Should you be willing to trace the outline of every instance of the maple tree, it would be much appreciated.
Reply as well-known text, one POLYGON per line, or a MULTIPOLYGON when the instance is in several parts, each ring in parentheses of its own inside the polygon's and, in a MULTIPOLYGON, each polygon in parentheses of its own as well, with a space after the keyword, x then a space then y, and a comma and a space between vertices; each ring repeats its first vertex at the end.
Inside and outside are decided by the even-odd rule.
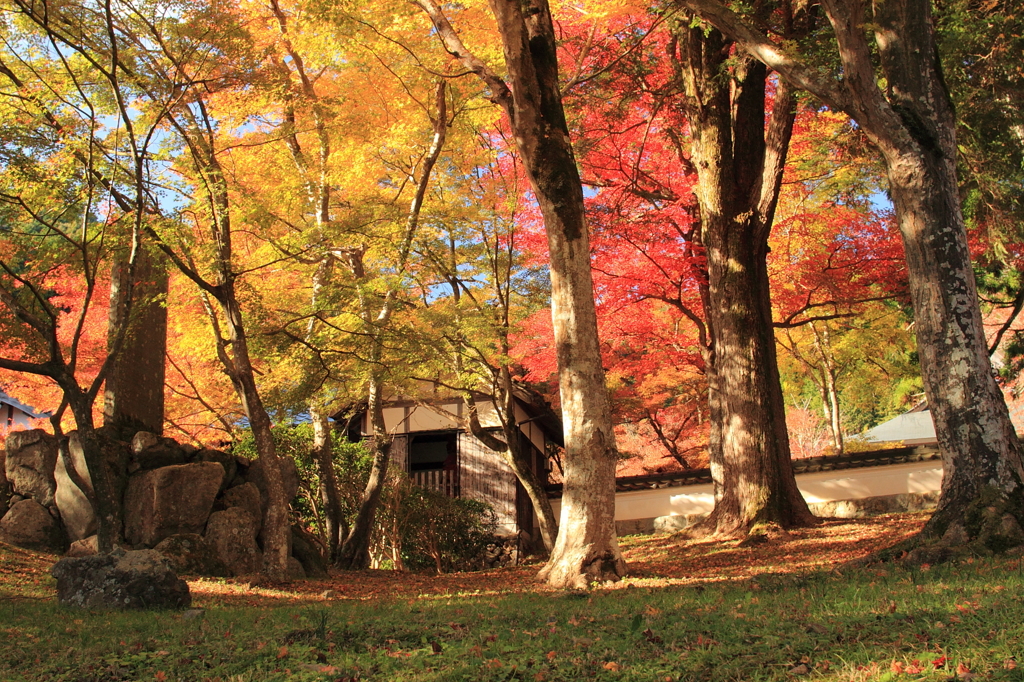
MULTIPOLYGON (((124 481, 109 463, 95 425, 94 404, 128 334, 136 265, 143 247, 143 232, 150 228, 155 208, 146 179, 152 170, 151 157, 158 144, 158 130, 171 105, 170 97, 154 97, 145 108, 137 105, 125 60, 137 59, 141 51, 131 40, 139 26, 106 6, 68 4, 53 14, 32 3, 13 2, 0 63, 5 91, 5 137, 3 206, 7 237, 2 256, 0 294, 4 313, 5 347, 0 367, 10 372, 46 377, 60 389, 61 399, 50 422, 60 434, 62 416, 70 409, 78 435, 70 447, 81 447, 91 481, 91 500, 99 520, 98 545, 101 552, 110 552, 121 537, 120 497, 124 481), (128 251, 122 259, 124 306, 107 330, 101 329, 110 282, 109 257, 119 247, 128 251)), ((86 472, 71 473, 83 479, 86 472)))
POLYGON ((518 402, 542 403, 543 399, 522 382, 521 372, 511 355, 513 340, 523 317, 544 306, 547 287, 543 285, 544 264, 526 265, 524 222, 531 222, 523 191, 526 181, 516 157, 498 152, 503 146, 500 131, 479 134, 477 154, 470 154, 467 165, 471 167, 459 184, 463 201, 449 201, 449 212, 433 217, 418 246, 425 258, 420 270, 421 304, 417 370, 420 379, 430 381, 460 397, 465 410, 448 416, 507 463, 530 499, 541 541, 548 553, 554 548, 558 526, 540 473, 545 469, 521 429, 518 402), (482 413, 491 418, 489 426, 482 423, 482 413), (436 352, 439 338, 446 352, 436 352), (468 207, 453 210, 451 205, 468 207))

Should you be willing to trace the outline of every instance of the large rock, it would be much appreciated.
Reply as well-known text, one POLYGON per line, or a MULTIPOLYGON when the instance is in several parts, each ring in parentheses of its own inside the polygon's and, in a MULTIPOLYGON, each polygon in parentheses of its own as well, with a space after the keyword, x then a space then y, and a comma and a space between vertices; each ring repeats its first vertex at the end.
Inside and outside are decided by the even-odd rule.
POLYGON ((177 576, 161 554, 153 550, 143 550, 76 558, 63 558, 51 569, 51 573, 57 580, 58 601, 63 606, 97 609, 156 609, 161 608, 180 609, 190 607, 191 598, 187 584, 177 576))
POLYGON ((205 536, 206 540, 213 548, 220 559, 234 575, 246 575, 258 573, 262 568, 263 556, 256 541, 256 519, 248 512, 240 507, 232 507, 222 511, 215 512, 210 515, 205 536))
POLYGON ((69 540, 73 543, 95 534, 98 527, 96 515, 89 498, 93 493, 90 474, 87 467, 80 447, 70 448, 66 440, 60 447, 55 469, 56 490, 55 502, 60 512, 69 540))
POLYGON ((16 431, 9 434, 6 441, 6 451, 5 472, 14 492, 26 497, 31 497, 46 508, 53 504, 56 487, 54 472, 57 456, 57 439, 39 429, 16 431))
POLYGON ((235 477, 238 471, 238 465, 234 456, 219 450, 204 448, 193 455, 194 461, 217 462, 224 466, 225 474, 224 482, 222 486, 222 490, 228 487, 235 477))
POLYGON ((188 460, 188 455, 177 442, 169 438, 158 437, 154 434, 147 432, 137 432, 133 438, 131 446, 132 454, 130 464, 131 470, 136 471, 140 469, 147 470, 182 464, 188 460))
POLYGON ((198 462, 189 464, 170 466, 138 473, 130 477, 124 499, 125 538, 130 544, 152 547, 168 536, 184 533, 202 533, 224 476, 224 470, 220 464, 212 462, 198 462))
POLYGON ((49 511, 33 499, 24 499, 14 504, 0 521, 0 541, 27 549, 48 552, 63 552, 67 544, 59 523, 49 511))
POLYGON ((262 528, 262 519, 263 515, 260 490, 252 483, 247 483, 231 488, 224 492, 216 504, 219 508, 224 509, 235 507, 239 507, 249 512, 256 521, 258 533, 262 528))
POLYGON ((230 576, 231 572, 219 557, 214 547, 203 536, 196 534, 179 534, 166 538, 156 545, 154 549, 163 555, 176 573, 181 574, 212 576, 230 576))
MULTIPOLYGON (((81 437, 77 431, 72 431, 60 447, 54 474, 57 488, 55 502, 61 514, 69 539, 74 543, 95 533, 98 527, 95 512, 89 500, 93 494, 92 477, 87 465, 81 437)), ((115 499, 122 499, 127 479, 128 448, 126 444, 113 438, 102 428, 95 432, 96 443, 106 467, 108 481, 113 488, 115 499)))
POLYGON ((90 556, 98 554, 98 535, 93 535, 86 538, 72 542, 65 556, 70 557, 81 557, 90 556))

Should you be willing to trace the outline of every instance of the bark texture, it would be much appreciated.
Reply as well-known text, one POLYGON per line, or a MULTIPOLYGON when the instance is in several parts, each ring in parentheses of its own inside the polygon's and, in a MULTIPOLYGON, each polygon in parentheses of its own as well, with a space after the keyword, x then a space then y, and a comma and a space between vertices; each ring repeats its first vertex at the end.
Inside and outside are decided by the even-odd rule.
POLYGON ((166 300, 168 280, 163 258, 142 248, 138 254, 135 269, 136 282, 130 288, 125 281, 128 269, 123 258, 118 260, 113 267, 109 326, 111 339, 119 325, 128 324, 128 333, 106 379, 104 399, 104 424, 131 433, 142 430, 162 435, 164 418, 164 389, 166 370, 167 322, 166 300), (125 319, 128 291, 136 297, 131 320, 125 319))
POLYGON ((766 126, 766 67, 750 57, 731 57, 732 42, 716 30, 682 25, 676 31, 678 53, 674 55, 682 91, 680 102, 691 128, 691 161, 698 175, 696 192, 700 209, 701 239, 707 259, 707 289, 705 309, 710 347, 706 355, 712 435, 709 444, 712 474, 716 484, 716 506, 702 528, 719 534, 744 535, 760 524, 776 524, 786 527, 808 524, 814 519, 796 485, 792 469, 785 411, 777 362, 767 266, 768 241, 794 118, 794 103, 790 89, 780 86, 766 126))
POLYGON ((779 49, 745 21, 713 0, 685 0, 685 4, 714 26, 737 40, 744 50, 775 69, 790 82, 813 93, 831 108, 848 113, 881 152, 906 253, 920 359, 925 387, 943 457, 945 472, 938 509, 923 531, 923 538, 947 546, 998 550, 1024 542, 1021 526, 1024 518, 1024 473, 1019 446, 1004 399, 992 375, 958 191, 954 113, 943 79, 936 50, 931 6, 928 0, 895 0, 870 7, 860 0, 824 0, 823 5, 835 36, 844 76, 840 81, 823 80, 815 70, 779 49), (876 68, 884 75, 885 90, 880 88, 876 68), (867 30, 874 31, 875 49, 868 41, 867 30))

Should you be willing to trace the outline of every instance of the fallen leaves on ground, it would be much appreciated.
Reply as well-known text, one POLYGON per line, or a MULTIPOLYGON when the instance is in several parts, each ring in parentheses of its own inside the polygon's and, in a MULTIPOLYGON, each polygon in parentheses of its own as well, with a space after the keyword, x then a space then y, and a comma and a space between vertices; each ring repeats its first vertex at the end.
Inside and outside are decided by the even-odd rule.
MULTIPOLYGON (((619 540, 631 574, 623 580, 605 589, 695 584, 834 568, 850 561, 858 560, 907 538, 920 530, 929 515, 919 513, 886 515, 862 519, 826 520, 813 527, 791 530, 788 535, 752 548, 739 548, 737 541, 708 539, 688 540, 672 535, 629 536, 619 540)), ((553 590, 535 580, 539 564, 474 572, 439 575, 375 570, 333 573, 328 579, 299 581, 279 586, 250 587, 248 579, 196 579, 189 582, 195 606, 232 605, 270 606, 322 601, 324 592, 331 590, 332 599, 357 599, 419 598, 440 599, 457 596, 486 596, 523 592, 544 593, 553 590)))
MULTIPOLYGON (((631 573, 623 580, 601 590, 678 585, 749 579, 764 575, 806 572, 858 560, 902 540, 919 531, 928 515, 919 513, 846 520, 827 520, 813 527, 793 530, 786 535, 755 547, 740 548, 735 540, 683 539, 678 535, 630 536, 619 540, 631 573)), ((375 570, 333 573, 328 579, 305 580, 279 585, 254 585, 251 578, 220 579, 198 578, 189 580, 194 607, 291 605, 337 599, 367 600, 397 598, 442 599, 457 596, 491 596, 500 594, 553 591, 535 580, 539 564, 472 572, 440 575, 375 570)), ((48 571, 59 557, 19 549, 0 543, 0 598, 55 598, 55 584, 48 571)))

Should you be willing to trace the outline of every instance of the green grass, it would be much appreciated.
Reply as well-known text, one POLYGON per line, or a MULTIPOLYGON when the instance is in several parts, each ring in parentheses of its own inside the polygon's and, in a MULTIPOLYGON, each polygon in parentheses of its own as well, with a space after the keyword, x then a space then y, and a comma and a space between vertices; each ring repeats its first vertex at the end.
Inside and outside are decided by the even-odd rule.
POLYGON ((273 608, 211 608, 202 613, 161 612, 121 613, 75 611, 58 608, 53 601, 14 598, 0 601, 0 679, 77 681, 162 680, 253 682, 267 680, 470 680, 476 682, 520 680, 941 680, 961 678, 1024 681, 1024 577, 1019 559, 984 559, 920 571, 888 566, 699 586, 602 590, 581 594, 525 594, 502 597, 455 596, 379 601, 333 601, 322 605, 273 608), (809 673, 792 672, 803 662, 809 673))

